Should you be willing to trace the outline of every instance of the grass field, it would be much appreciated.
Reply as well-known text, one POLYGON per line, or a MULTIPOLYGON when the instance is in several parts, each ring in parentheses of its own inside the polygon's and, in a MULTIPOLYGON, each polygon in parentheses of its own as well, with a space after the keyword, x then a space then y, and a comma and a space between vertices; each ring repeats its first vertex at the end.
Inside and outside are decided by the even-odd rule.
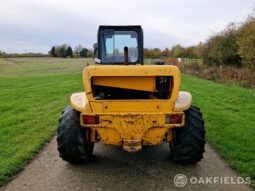
MULTIPOLYGON (((69 104, 69 97, 72 92, 82 91, 82 77, 81 73, 86 64, 90 60, 82 59, 35 58, 15 58, 11 59, 0 59, 0 184, 4 182, 24 166, 29 159, 44 145, 45 141, 49 140, 55 133, 60 113, 65 106, 69 104)), ((204 80, 198 79, 188 75, 183 75, 182 80, 182 89, 190 91, 193 94, 194 104, 200 107, 204 115, 207 131, 207 138, 209 142, 229 163, 235 169, 237 169, 242 176, 248 176, 252 177, 254 185, 255 173, 255 121, 254 117, 255 111, 255 90, 247 89, 234 86, 228 86, 204 80)))
POLYGON ((207 139, 210 144, 227 160, 231 167, 235 169, 243 176, 250 176, 253 180, 253 186, 255 186, 255 119, 255 90, 247 89, 235 86, 229 86, 195 78, 189 75, 182 75, 182 88, 180 88, 191 92, 193 97, 193 104, 198 106, 201 108, 206 123, 207 139))

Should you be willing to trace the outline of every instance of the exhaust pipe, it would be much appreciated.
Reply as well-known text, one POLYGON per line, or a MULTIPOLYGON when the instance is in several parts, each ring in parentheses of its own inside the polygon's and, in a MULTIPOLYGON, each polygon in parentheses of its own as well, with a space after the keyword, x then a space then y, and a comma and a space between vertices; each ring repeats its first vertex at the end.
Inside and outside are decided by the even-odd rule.
POLYGON ((128 65, 128 48, 126 45, 124 48, 124 64, 127 65, 128 65))

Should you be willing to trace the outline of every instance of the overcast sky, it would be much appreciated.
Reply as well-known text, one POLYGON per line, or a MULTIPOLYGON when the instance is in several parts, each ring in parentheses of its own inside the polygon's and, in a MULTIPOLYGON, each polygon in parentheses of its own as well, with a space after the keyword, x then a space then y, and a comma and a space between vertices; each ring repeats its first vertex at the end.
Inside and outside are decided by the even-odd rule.
POLYGON ((254 10, 255 4, 255 0, 152 0, 68 0, 1 0, 0 7, 0 50, 8 52, 40 52, 47 53, 52 45, 67 43, 73 46, 80 44, 87 48, 92 47, 96 39, 98 25, 142 25, 144 32, 144 39, 145 47, 157 47, 161 48, 170 47, 178 43, 184 46, 188 46, 205 40, 209 35, 222 29, 230 22, 238 22, 242 21, 254 10))

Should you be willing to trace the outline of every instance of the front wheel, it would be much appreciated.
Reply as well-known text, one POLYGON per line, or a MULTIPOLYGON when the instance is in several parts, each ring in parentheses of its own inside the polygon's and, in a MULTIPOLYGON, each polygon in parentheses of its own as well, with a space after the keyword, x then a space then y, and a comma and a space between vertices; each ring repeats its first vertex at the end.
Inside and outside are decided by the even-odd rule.
POLYGON ((205 140, 205 132, 204 121, 202 117, 202 113, 200 112, 199 108, 192 106, 186 111, 185 112, 185 123, 184 127, 181 127, 174 129, 174 138, 173 142, 170 143, 171 153, 171 159, 175 162, 189 164, 193 164, 199 162, 203 158, 203 154, 205 151, 204 149, 206 141, 205 140))
POLYGON ((72 108, 73 107, 69 106, 63 111, 61 118, 59 120, 59 124, 57 132, 57 136, 58 148, 59 154, 62 159, 71 163, 75 163, 86 162, 90 160, 92 155, 93 149, 94 144, 92 142, 86 141, 86 133, 85 129, 80 126, 80 122, 79 117, 80 117, 80 113, 72 108))

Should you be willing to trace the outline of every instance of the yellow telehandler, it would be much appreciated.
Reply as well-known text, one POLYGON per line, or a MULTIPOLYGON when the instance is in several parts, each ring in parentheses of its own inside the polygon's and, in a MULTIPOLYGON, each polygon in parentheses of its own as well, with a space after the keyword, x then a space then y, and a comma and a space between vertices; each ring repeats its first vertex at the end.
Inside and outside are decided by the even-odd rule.
POLYGON ((179 91, 181 76, 179 68, 172 65, 165 65, 159 61, 157 65, 143 65, 143 32, 141 26, 99 26, 98 33, 97 42, 94 46, 94 58, 95 64, 84 68, 83 75, 84 91, 71 94, 71 105, 64 110, 60 119, 59 124, 57 137, 59 154, 62 159, 71 163, 82 162, 88 162, 91 158, 93 151, 94 144, 102 140, 105 144, 118 145, 128 152, 136 152, 140 150, 146 145, 157 145, 163 142, 169 142, 171 158, 175 162, 192 164, 200 161, 203 157, 205 142, 205 132, 204 123, 200 109, 192 105, 192 97, 189 92, 179 91))

